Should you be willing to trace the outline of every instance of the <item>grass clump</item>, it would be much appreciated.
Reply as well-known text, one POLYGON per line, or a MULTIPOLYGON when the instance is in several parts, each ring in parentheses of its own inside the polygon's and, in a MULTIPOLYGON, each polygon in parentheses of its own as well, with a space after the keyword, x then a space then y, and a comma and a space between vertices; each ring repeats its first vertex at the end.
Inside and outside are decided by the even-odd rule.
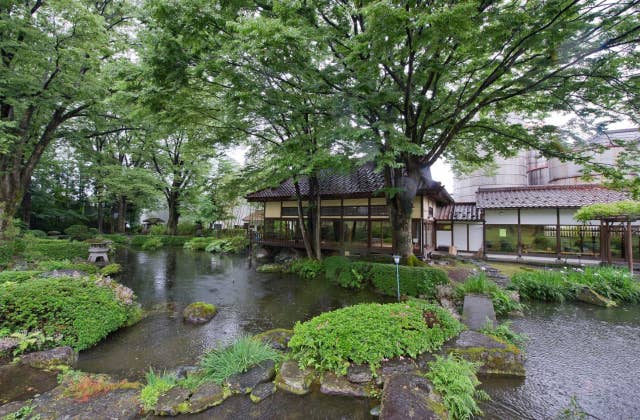
POLYGON ((519 334, 511 330, 511 321, 506 321, 495 328, 489 323, 479 331, 485 334, 490 335, 500 340, 513 345, 520 349, 522 349, 528 337, 523 334, 519 334))
POLYGON ((489 396, 483 391, 476 388, 481 384, 476 375, 477 373, 478 365, 452 355, 445 357, 436 356, 435 360, 429 363, 430 370, 426 375, 432 382, 437 392, 441 394, 445 406, 449 414, 449 418, 456 419, 469 419, 473 416, 479 416, 483 414, 475 400, 488 400, 489 396))
POLYGON ((157 236, 150 236, 142 243, 141 248, 143 250, 156 250, 162 248, 164 244, 161 238, 157 236))
POLYGON ((177 385, 177 381, 176 376, 164 374, 159 375, 151 369, 145 374, 146 384, 142 389, 140 395, 140 399, 146 412, 154 409, 160 396, 170 390, 177 385))
POLYGON ((123 270, 122 269, 121 265, 116 263, 112 263, 107 265, 100 269, 100 274, 104 276, 111 276, 119 273, 123 270))
POLYGON ((19 283, 6 283, 0 286, 0 329, 5 328, 11 331, 40 331, 47 336, 56 337, 56 345, 68 345, 78 350, 86 349, 97 343, 113 331, 128 323, 129 319, 138 313, 138 307, 133 300, 133 293, 124 297, 130 298, 129 305, 120 300, 124 292, 125 287, 114 288, 100 285, 102 280, 86 277, 82 279, 64 277, 60 278, 32 279, 19 283))
POLYGON ((497 316, 504 316, 513 311, 520 311, 524 308, 520 303, 514 300, 506 291, 501 288, 494 282, 488 279, 484 273, 468 278, 465 282, 457 285, 455 289, 455 294, 458 299, 464 299, 464 295, 469 294, 484 294, 490 296, 497 316))
POLYGON ((359 364, 368 363, 374 372, 383 359, 399 356, 415 356, 426 351, 431 352, 438 350, 445 341, 457 335, 463 329, 462 325, 441 307, 416 300, 403 303, 384 304, 360 304, 324 313, 304 323, 297 322, 294 328, 294 333, 288 345, 291 349, 293 358, 297 360, 302 367, 312 367, 318 370, 327 370, 343 375, 351 363, 359 364), (430 327, 425 321, 426 319, 433 320, 430 327))
POLYGON ((208 245, 212 242, 212 238, 202 237, 195 237, 184 243, 183 248, 187 250, 197 251, 195 250, 204 251, 208 245))
POLYGON ((287 271, 290 273, 297 275, 303 279, 308 280, 314 279, 320 275, 323 270, 323 266, 321 261, 306 258, 302 258, 293 260, 289 265, 287 271))
POLYGON ((251 367, 268 360, 278 361, 280 357, 279 353, 268 345, 251 337, 240 337, 235 343, 221 350, 213 350, 204 355, 199 364, 202 370, 202 375, 203 380, 209 380, 221 384, 232 375, 245 372, 251 367))
POLYGON ((576 290, 583 286, 588 286, 599 294, 611 300, 629 303, 640 303, 640 283, 634 279, 628 269, 613 267, 590 267, 583 269, 566 270, 558 271, 540 271, 519 273, 512 278, 512 287, 518 291, 524 299, 561 302, 565 300, 576 300, 576 290))
MULTIPOLYGON (((400 293, 404 295, 416 297, 423 296, 430 298, 435 297, 436 290, 436 286, 440 284, 447 284, 449 281, 445 272, 436 268, 426 267, 415 267, 399 266, 400 289, 400 293)), ((351 266, 358 274, 362 275, 364 281, 368 281, 379 291, 386 295, 395 296, 397 292, 396 267, 392 264, 355 262, 351 266)))

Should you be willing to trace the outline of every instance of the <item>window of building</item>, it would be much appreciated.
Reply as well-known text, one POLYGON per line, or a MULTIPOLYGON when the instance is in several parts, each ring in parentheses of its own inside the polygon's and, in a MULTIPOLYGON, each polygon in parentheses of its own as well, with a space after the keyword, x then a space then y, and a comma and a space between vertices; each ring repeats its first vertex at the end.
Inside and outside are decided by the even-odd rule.
POLYGON ((388 216, 389 214, 389 210, 387 206, 385 205, 374 205, 376 206, 371 206, 371 216, 388 216))
POLYGON ((517 252, 517 225, 486 225, 486 234, 485 238, 487 251, 498 252, 508 252, 512 253, 517 252))
POLYGON ((371 244, 372 247, 385 247, 390 248, 392 245, 392 230, 390 222, 386 221, 373 221, 371 224, 371 229, 372 233, 371 244))
POLYGON ((341 215, 341 207, 321 207, 321 216, 333 216, 340 217, 341 215))
POLYGON ((366 246, 368 242, 368 222, 363 220, 349 220, 344 222, 344 240, 345 244, 357 244, 366 246))
POLYGON ((556 254, 556 226, 552 225, 520 225, 521 233, 522 253, 545 253, 556 254))
POLYGON ((323 244, 332 243, 340 243, 341 224, 341 220, 321 220, 320 239, 323 244))
POLYGON ((344 209, 344 216, 368 216, 368 206, 345 206, 344 209))

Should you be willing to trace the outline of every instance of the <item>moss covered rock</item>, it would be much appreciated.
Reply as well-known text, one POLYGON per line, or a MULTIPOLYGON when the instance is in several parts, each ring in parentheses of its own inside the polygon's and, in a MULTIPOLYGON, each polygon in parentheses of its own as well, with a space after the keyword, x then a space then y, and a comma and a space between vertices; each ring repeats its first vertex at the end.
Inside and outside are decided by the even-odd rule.
POLYGON ((256 271, 262 273, 279 273, 284 272, 284 265, 282 264, 264 264, 258 267, 257 267, 256 271))
POLYGON ((185 322, 193 324, 203 324, 208 322, 215 316, 217 312, 217 308, 213 305, 208 303, 202 302, 195 302, 188 305, 183 311, 183 317, 185 322))
POLYGON ((525 372, 524 363, 525 358, 523 353, 514 345, 504 342, 497 338, 473 331, 465 331, 451 344, 447 345, 446 352, 458 355, 466 360, 479 363, 478 373, 484 375, 509 376, 522 377, 526 376, 525 372))
POLYGON ((289 360, 284 362, 281 366, 275 381, 276 385, 278 388, 291 393, 299 395, 306 395, 310 390, 310 386, 314 378, 314 372, 310 369, 301 370, 296 362, 291 360, 289 360))
POLYGON ((616 302, 605 297, 601 295, 589 287, 587 286, 582 286, 577 289, 576 295, 576 299, 583 302, 599 306, 608 307, 613 307, 617 306, 616 302))
POLYGON ((256 339, 261 341, 270 346, 275 350, 284 351, 288 350, 288 343, 291 338, 293 334, 293 330, 279 328, 266 331, 255 336, 256 339))

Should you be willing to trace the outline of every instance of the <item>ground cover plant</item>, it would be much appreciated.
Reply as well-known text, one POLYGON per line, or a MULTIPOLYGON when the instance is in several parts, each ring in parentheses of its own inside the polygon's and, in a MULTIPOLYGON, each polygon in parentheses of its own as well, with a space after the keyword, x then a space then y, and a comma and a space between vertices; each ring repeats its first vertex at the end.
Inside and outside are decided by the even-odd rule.
POLYGON ((281 357, 280 353, 261 341, 255 339, 251 337, 241 337, 236 342, 225 348, 218 350, 213 350, 205 354, 200 361, 199 365, 202 370, 201 377, 203 381, 212 381, 218 384, 222 384, 228 378, 237 373, 241 373, 245 372, 250 368, 265 361, 270 360, 278 361, 281 357))
POLYGON ((513 299, 506 291, 501 288, 494 282, 488 279, 484 273, 469 277, 464 283, 456 285, 455 292, 457 299, 463 299, 465 294, 485 294, 491 297, 495 311, 497 316, 504 316, 513 311, 521 311, 523 308, 521 304, 513 299))
POLYGON ((522 349, 528 337, 523 334, 519 334, 515 332, 511 329, 511 321, 506 321, 495 327, 489 323, 482 329, 479 331, 485 334, 490 335, 497 338, 502 341, 515 346, 522 349))
POLYGON ((429 371, 426 375, 432 382, 436 391, 442 396, 443 403, 451 419, 469 419, 473 416, 481 416, 482 412, 477 404, 476 400, 488 400, 489 396, 483 391, 476 388, 481 384, 476 375, 478 366, 461 358, 450 355, 445 357, 437 356, 435 360, 429 363, 429 371))
POLYGON ((512 278, 512 287, 519 292, 522 297, 526 299, 561 302, 565 300, 575 300, 578 288, 586 285, 599 294, 611 300, 629 303, 640 303, 640 284, 630 273, 627 269, 615 267, 588 267, 583 269, 565 269, 558 271, 551 270, 519 273, 512 278))
POLYGON ((20 283, 25 281, 36 277, 42 273, 42 271, 31 270, 29 271, 4 271, 0 272, 0 284, 11 282, 16 283, 20 283))
POLYGON ((320 275, 323 271, 323 264, 321 261, 304 258, 300 259, 295 259, 288 265, 287 270, 290 273, 296 274, 303 279, 307 280, 314 279, 320 275))
POLYGON ((350 363, 369 363, 373 372, 383 359, 399 356, 409 356, 414 357, 423 352, 432 352, 438 350, 445 341, 457 335, 463 329, 462 325, 441 307, 418 300, 410 300, 402 303, 384 304, 373 303, 356 305, 324 313, 306 322, 297 322, 294 328, 294 333, 288 345, 291 350, 291 356, 298 361, 301 367, 311 367, 315 369, 332 371, 344 375, 350 363))
POLYGON ((77 278, 63 277, 59 278, 36 278, 17 283, 5 283, 0 286, 0 326, 13 332, 22 331, 40 331, 47 336, 56 337, 56 345, 68 345, 78 350, 83 350, 97 343, 113 331, 132 322, 140 316, 140 310, 134 299, 133 293, 127 288, 107 279, 91 277, 77 278))
POLYGON ((146 384, 141 391, 140 396, 140 400, 142 403, 145 410, 148 411, 154 409, 160 396, 173 388, 177 384, 177 380, 174 375, 162 374, 158 374, 151 369, 145 374, 146 384))
POLYGON ((73 260, 77 259, 86 260, 88 256, 88 252, 89 244, 85 242, 73 241, 54 239, 43 239, 31 237, 22 239, 21 251, 17 254, 25 260, 30 262, 50 260, 73 260))

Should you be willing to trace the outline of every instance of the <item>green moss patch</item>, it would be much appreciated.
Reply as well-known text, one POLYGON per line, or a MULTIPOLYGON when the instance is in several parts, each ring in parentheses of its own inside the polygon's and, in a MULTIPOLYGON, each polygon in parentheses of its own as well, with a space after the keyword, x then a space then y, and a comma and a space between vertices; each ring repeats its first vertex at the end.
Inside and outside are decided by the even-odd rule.
POLYGON ((302 367, 312 367, 318 370, 329 370, 342 375, 346 374, 348 365, 368 363, 374 372, 384 358, 388 359, 398 356, 408 356, 415 357, 422 352, 432 352, 438 350, 444 342, 460 333, 463 326, 441 307, 417 300, 413 300, 404 303, 384 304, 361 304, 324 313, 304 323, 296 323, 293 336, 289 342, 292 354, 302 367), (431 327, 425 322, 426 318, 435 319, 431 327))

